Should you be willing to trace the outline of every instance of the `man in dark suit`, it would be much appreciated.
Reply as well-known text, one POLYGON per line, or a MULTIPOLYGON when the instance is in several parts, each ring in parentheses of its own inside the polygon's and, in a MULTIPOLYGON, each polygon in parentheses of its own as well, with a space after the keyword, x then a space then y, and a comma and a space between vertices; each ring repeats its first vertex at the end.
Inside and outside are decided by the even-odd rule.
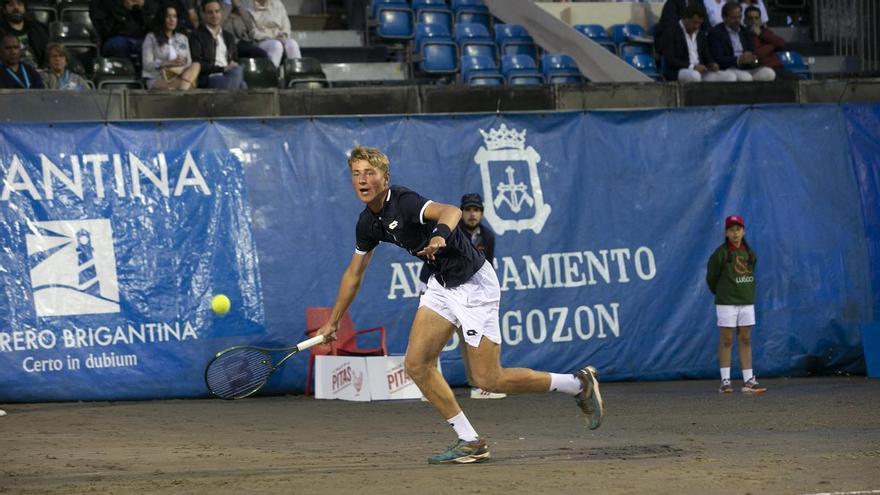
POLYGON ((709 46, 712 59, 719 64, 721 70, 729 71, 735 75, 738 81, 773 81, 776 75, 774 71, 767 67, 760 66, 754 52, 753 40, 749 30, 741 25, 742 13, 741 5, 734 3, 726 3, 722 9, 722 16, 723 22, 712 28, 709 33, 709 46))
POLYGON ((684 10, 682 19, 664 35, 662 52, 664 61, 664 76, 667 81, 696 82, 713 82, 717 81, 730 82, 736 81, 736 76, 732 73, 725 71, 721 71, 710 55, 706 33, 701 29, 706 17, 705 8, 700 4, 692 4, 684 10))
POLYGON ((203 88, 226 89, 244 89, 248 86, 243 80, 242 68, 237 64, 238 58, 236 41, 233 35, 222 30, 221 23, 222 19, 221 8, 219 0, 204 0, 202 4, 203 23, 190 35, 190 49, 193 61, 201 64, 198 87, 203 88))

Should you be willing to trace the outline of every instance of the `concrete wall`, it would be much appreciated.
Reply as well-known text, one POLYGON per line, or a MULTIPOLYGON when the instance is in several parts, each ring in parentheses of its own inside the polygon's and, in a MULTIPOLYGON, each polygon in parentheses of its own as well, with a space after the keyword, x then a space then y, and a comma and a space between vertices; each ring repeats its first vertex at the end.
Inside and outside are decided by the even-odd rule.
POLYGON ((861 79, 760 83, 713 83, 703 84, 659 83, 610 83, 604 84, 479 87, 455 85, 417 86, 383 86, 305 90, 256 90, 236 92, 193 91, 186 93, 133 90, 96 91, 80 93, 53 91, 32 91, 0 90, 0 122, 109 121, 131 119, 159 119, 247 117, 268 117, 292 115, 355 115, 498 112, 607 109, 666 108, 739 104, 880 102, 880 79, 861 79))

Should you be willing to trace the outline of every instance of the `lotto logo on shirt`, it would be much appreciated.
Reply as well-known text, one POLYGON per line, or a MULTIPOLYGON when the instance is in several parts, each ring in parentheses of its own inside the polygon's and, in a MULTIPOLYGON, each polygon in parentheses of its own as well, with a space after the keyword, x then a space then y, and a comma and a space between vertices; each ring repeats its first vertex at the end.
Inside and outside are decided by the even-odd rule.
POLYGON ((111 225, 108 219, 36 222, 31 224, 32 233, 26 235, 27 251, 31 267, 30 275, 36 313, 39 317, 110 313, 120 312, 118 283, 111 225))

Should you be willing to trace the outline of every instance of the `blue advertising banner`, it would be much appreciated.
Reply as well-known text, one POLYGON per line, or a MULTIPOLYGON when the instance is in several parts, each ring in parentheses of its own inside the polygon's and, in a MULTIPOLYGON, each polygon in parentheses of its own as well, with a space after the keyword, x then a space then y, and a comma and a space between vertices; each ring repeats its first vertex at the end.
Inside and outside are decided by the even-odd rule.
POLYGON ((148 398, 204 395, 203 372, 208 349, 264 332, 264 319, 256 256, 240 161, 205 124, 182 124, 166 127, 151 124, 101 125, 33 125, 0 127, 0 173, 4 177, 0 199, 0 277, 3 289, 0 298, 0 401, 148 398), (209 307, 211 294, 224 292, 236 301, 239 310, 218 324, 209 307))
POLYGON ((862 213, 864 217, 866 241, 868 245, 871 280, 874 288, 873 295, 874 320, 880 320, 880 316, 877 312, 880 307, 880 104, 851 104, 843 106, 853 157, 853 164, 859 187, 862 213))
MULTIPOLYGON (((304 338, 306 307, 333 305, 342 272, 354 254, 354 224, 363 206, 353 193, 346 158, 356 144, 378 147, 391 158, 391 180, 435 201, 457 205, 463 193, 477 192, 485 199, 485 225, 496 233, 496 269, 501 285, 502 363, 564 373, 592 362, 610 380, 716 377, 718 333, 713 299, 705 283, 706 261, 724 239, 723 217, 735 213, 745 216, 747 241, 757 252, 757 323, 752 337, 756 372, 765 376, 864 370, 858 327, 873 314, 870 265, 857 177, 841 107, 814 105, 575 113, 254 120, 144 124, 0 127, 2 297, 0 301, 0 401, 205 396, 202 369, 212 353, 231 344, 290 345, 304 338), (221 319, 209 311, 210 296, 228 293, 234 309, 221 319)), ((405 353, 411 321, 418 306, 420 261, 395 246, 379 245, 351 313, 358 328, 385 326, 391 354, 405 353)), ((298 355, 272 379, 266 393, 302 391, 308 358, 298 355)), ((455 338, 442 356, 445 375, 456 385, 466 381, 455 338)))

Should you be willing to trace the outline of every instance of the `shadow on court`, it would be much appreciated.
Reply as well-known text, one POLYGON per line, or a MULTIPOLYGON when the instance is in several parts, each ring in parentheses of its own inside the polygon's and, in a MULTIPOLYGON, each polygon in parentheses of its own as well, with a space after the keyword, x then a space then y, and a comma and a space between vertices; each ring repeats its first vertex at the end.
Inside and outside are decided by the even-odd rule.
POLYGON ((557 394, 513 397, 499 401, 467 399, 464 389, 458 391, 462 406, 480 433, 489 439, 493 458, 478 465, 428 466, 425 458, 454 442, 454 434, 427 404, 417 401, 354 403, 316 400, 299 396, 254 398, 241 401, 195 400, 101 403, 6 404, 9 415, 0 419, 0 493, 45 494, 94 493, 356 493, 362 494, 421 493, 672 493, 679 494, 812 493, 880 490, 880 381, 859 376, 762 380, 771 390, 763 396, 719 396, 715 381, 613 383, 602 385, 608 411, 604 425, 596 431, 588 431, 573 400, 557 394))

